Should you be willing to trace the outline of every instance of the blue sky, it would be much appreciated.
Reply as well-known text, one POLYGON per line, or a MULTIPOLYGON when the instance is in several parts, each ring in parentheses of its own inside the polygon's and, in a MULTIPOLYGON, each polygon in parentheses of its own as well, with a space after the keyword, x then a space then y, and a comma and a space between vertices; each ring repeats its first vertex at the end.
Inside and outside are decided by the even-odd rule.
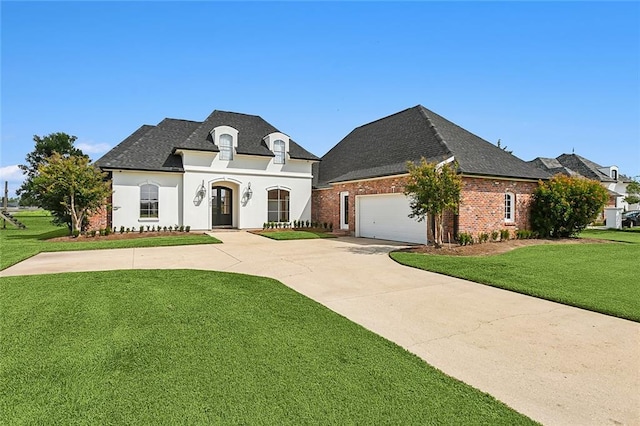
POLYGON ((62 131, 79 137, 76 144, 95 160, 143 124, 156 124, 165 117, 202 120, 214 109, 259 115, 317 155, 321 156, 354 128, 419 103, 494 144, 499 139, 520 158, 553 157, 573 151, 603 165, 617 164, 625 175, 640 176, 640 4, 636 2, 408 2, 303 2, 233 2, 1 2, 1 140, 0 179, 9 180, 12 193, 22 180, 16 168, 33 148, 33 136, 62 131))

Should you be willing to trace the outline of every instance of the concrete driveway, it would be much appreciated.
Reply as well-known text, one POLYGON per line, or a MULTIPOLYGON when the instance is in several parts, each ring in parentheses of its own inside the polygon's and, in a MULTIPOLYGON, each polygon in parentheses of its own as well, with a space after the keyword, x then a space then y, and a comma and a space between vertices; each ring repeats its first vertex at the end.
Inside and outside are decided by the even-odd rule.
POLYGON ((225 244, 158 248, 121 249, 97 251, 43 253, 1 272, 0 276, 73 271, 89 271, 119 269, 161 269, 188 268, 237 272, 272 277, 355 322, 400 345, 446 373, 490 394, 517 410, 544 424, 573 425, 640 424, 640 324, 461 280, 398 265, 388 257, 388 252, 398 246, 393 243, 351 238, 278 242, 244 232, 219 232, 212 234, 225 244))

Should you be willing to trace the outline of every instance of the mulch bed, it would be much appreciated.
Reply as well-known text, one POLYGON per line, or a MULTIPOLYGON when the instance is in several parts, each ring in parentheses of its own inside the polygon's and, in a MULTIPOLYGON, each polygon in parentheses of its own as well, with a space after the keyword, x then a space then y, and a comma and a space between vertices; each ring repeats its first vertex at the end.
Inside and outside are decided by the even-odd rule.
POLYGON ((426 246, 422 245, 397 250, 402 252, 423 253, 437 255, 460 256, 485 256, 503 253, 522 247, 546 244, 573 244, 596 243, 610 243, 610 241, 594 239, 567 238, 565 239, 538 239, 516 240, 511 240, 499 242, 488 242, 486 243, 461 246, 456 243, 446 244, 446 242, 442 248, 438 249, 430 245, 426 246))

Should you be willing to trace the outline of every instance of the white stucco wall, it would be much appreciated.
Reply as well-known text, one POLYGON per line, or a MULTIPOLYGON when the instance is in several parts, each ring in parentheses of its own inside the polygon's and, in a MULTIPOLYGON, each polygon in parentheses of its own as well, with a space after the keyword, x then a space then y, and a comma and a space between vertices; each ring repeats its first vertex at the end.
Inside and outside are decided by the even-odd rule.
POLYGON ((112 225, 117 228, 121 226, 139 229, 140 226, 162 226, 189 225, 194 230, 207 230, 212 228, 212 207, 211 203, 212 187, 219 186, 230 188, 233 192, 232 215, 232 226, 240 229, 253 228, 261 228, 268 218, 267 192, 271 189, 284 189, 290 191, 290 220, 311 220, 311 161, 286 159, 285 164, 274 164, 272 157, 237 155, 230 161, 219 160, 217 153, 207 152, 179 151, 183 158, 184 173, 172 173, 114 170, 112 174, 113 190, 113 205, 112 225), (140 186, 149 183, 159 186, 159 217, 155 219, 140 218, 140 186), (252 194, 251 198, 245 197, 250 184, 252 194))
POLYGON ((182 224, 182 218, 179 207, 182 203, 182 174, 176 173, 143 172, 133 171, 113 171, 112 176, 113 189, 112 208, 112 226, 118 230, 121 226, 139 229, 140 226, 173 226, 182 224), (158 218, 140 218, 140 187, 144 184, 153 184, 159 186, 159 205, 158 218))
POLYGON ((264 157, 240 155, 234 155, 234 159, 230 161, 220 160, 215 153, 186 151, 181 153, 185 172, 183 177, 184 193, 182 209, 184 225, 189 225, 195 230, 212 229, 212 212, 211 199, 213 186, 221 186, 229 188, 233 191, 232 226, 242 229, 249 228, 261 228, 267 220, 267 190, 278 188, 290 191, 290 220, 311 220, 311 161, 287 159, 286 164, 273 164, 273 157, 264 157), (245 198, 250 183, 252 195, 250 199, 245 198))

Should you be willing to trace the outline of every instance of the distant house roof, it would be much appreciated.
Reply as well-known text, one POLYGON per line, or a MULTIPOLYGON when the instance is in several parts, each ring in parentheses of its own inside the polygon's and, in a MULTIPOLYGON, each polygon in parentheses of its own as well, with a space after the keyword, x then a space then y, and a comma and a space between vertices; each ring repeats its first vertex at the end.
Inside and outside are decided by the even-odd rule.
MULTIPOLYGON (((213 143, 210 132, 216 127, 224 125, 238 129, 238 138, 237 153, 273 157, 274 155, 263 141, 264 136, 280 131, 258 116, 215 110, 202 122, 165 118, 157 126, 144 125, 94 163, 98 166, 107 169, 121 169, 155 171, 183 171, 182 157, 174 152, 179 149, 218 152, 218 147, 213 143)), ((289 148, 289 156, 294 159, 319 160, 319 158, 304 149, 294 141, 290 139, 289 148)))
MULTIPOLYGON (((539 157, 529 162, 537 167, 547 171, 553 174, 562 173, 570 176, 577 175, 603 182, 616 182, 616 179, 611 178, 609 175, 600 170, 605 168, 604 167, 577 154, 563 154, 555 158, 545 158, 539 157)), ((623 174, 618 174, 618 180, 625 182, 632 180, 623 174)))
POLYGON ((531 179, 546 179, 550 177, 548 173, 533 166, 462 128, 422 106, 416 106, 356 128, 321 158, 323 162, 315 167, 317 176, 316 187, 325 186, 329 183, 385 176, 406 173, 406 161, 418 161, 423 157, 432 162, 441 162, 453 156, 458 163, 460 172, 464 174, 531 179))
POLYGON ((557 159, 553 158, 549 158, 537 157, 536 159, 529 161, 529 163, 543 170, 547 171, 553 175, 560 173, 570 176, 580 175, 578 173, 562 165, 557 159))

